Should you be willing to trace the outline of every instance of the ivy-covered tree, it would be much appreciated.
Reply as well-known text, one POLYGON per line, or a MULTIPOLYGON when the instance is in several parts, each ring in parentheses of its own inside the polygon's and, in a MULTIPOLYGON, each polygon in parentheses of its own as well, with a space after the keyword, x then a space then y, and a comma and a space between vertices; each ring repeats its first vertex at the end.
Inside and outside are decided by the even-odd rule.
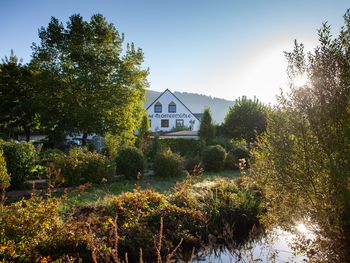
POLYGON ((230 107, 228 112, 223 123, 223 131, 224 135, 230 138, 239 139, 244 139, 248 142, 253 142, 256 140, 256 136, 260 134, 266 130, 266 107, 257 99, 249 99, 245 96, 241 97, 243 98, 238 98, 232 107, 230 107))
POLYGON ((136 49, 133 44, 127 44, 126 52, 123 52, 123 38, 113 24, 107 22, 105 18, 100 14, 93 15, 89 21, 84 21, 80 15, 76 14, 71 16, 65 27, 59 20, 53 17, 47 27, 39 29, 40 44, 33 44, 33 64, 42 71, 45 79, 49 82, 56 81, 57 85, 45 85, 50 103, 51 112, 54 112, 52 127, 72 133, 83 134, 83 144, 85 144, 88 134, 94 133, 101 134, 108 132, 117 134, 122 133, 127 133, 131 136, 133 131, 138 127, 143 111, 143 102, 147 85, 146 77, 149 71, 141 68, 143 60, 143 53, 140 49, 136 49))
POLYGON ((203 113, 201 120, 200 128, 199 129, 198 134, 201 140, 203 140, 207 145, 212 143, 214 141, 215 137, 215 127, 212 121, 211 113, 209 108, 206 108, 203 113))
POLYGON ((38 129, 40 127, 39 98, 40 91, 36 81, 36 77, 34 71, 27 65, 23 65, 14 54, 12 50, 10 57, 5 57, 0 65, 0 126, 2 130, 7 132, 8 136, 6 137, 15 137, 15 133, 25 132, 26 140, 29 142, 31 131, 38 129))
POLYGON ((303 45, 296 42, 294 50, 285 54, 289 62, 288 71, 291 81, 291 90, 288 96, 282 94, 279 99, 279 107, 269 115, 266 135, 260 141, 254 153, 255 162, 253 168, 255 178, 262 190, 269 205, 267 214, 269 219, 291 230, 295 230, 295 222, 304 222, 313 233, 313 237, 300 237, 299 249, 304 250, 311 261, 320 262, 350 262, 350 256, 350 149, 350 10, 344 15, 345 23, 337 38, 332 37, 330 28, 326 23, 319 31, 319 45, 311 52, 305 55, 303 45), (306 82, 300 86, 293 81, 301 76, 306 76, 306 82))

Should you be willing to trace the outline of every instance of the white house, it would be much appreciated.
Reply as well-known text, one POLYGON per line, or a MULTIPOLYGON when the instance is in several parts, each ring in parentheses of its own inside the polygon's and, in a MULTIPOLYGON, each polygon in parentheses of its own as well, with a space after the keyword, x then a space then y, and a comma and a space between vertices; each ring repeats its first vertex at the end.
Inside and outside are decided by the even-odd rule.
POLYGON ((150 121, 150 130, 153 132, 168 132, 173 130, 177 128, 185 127, 189 127, 193 131, 198 131, 200 124, 200 119, 197 117, 202 114, 195 114, 190 111, 170 90, 166 89, 162 94, 147 107, 148 116, 150 121))

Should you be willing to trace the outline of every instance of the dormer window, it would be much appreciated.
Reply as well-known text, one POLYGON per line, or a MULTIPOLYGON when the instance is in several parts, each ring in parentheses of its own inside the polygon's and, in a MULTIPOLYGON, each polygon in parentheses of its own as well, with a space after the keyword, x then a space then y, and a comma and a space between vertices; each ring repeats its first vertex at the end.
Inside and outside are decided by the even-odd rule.
POLYGON ((173 102, 169 103, 168 108, 168 112, 171 113, 176 113, 176 104, 172 101, 173 102))
POLYGON ((157 113, 162 113, 162 105, 158 100, 156 104, 155 102, 154 108, 154 112, 157 113))

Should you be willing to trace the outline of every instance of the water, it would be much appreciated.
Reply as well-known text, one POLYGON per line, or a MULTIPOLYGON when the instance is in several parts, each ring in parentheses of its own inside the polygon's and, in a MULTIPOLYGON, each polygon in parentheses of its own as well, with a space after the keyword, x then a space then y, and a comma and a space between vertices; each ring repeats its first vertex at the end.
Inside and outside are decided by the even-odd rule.
POLYGON ((241 247, 239 250, 233 250, 231 251, 225 247, 218 249, 207 249, 206 251, 198 252, 194 257, 192 262, 197 263, 208 262, 212 263, 245 262, 294 262, 298 263, 307 261, 306 257, 302 255, 295 255, 291 247, 291 242, 293 241, 294 235, 280 229, 275 229, 259 240, 250 242, 241 247))

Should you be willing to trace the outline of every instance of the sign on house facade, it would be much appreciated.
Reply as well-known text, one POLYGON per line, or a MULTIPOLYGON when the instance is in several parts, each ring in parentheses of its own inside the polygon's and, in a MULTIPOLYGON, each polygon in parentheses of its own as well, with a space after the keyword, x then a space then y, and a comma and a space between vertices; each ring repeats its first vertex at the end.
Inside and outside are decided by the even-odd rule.
POLYGON ((195 116, 199 114, 192 113, 170 90, 166 89, 156 100, 147 107, 148 116, 150 121, 150 130, 153 132, 168 132, 173 130, 187 127, 194 131, 198 131, 200 124, 200 120, 195 116))

